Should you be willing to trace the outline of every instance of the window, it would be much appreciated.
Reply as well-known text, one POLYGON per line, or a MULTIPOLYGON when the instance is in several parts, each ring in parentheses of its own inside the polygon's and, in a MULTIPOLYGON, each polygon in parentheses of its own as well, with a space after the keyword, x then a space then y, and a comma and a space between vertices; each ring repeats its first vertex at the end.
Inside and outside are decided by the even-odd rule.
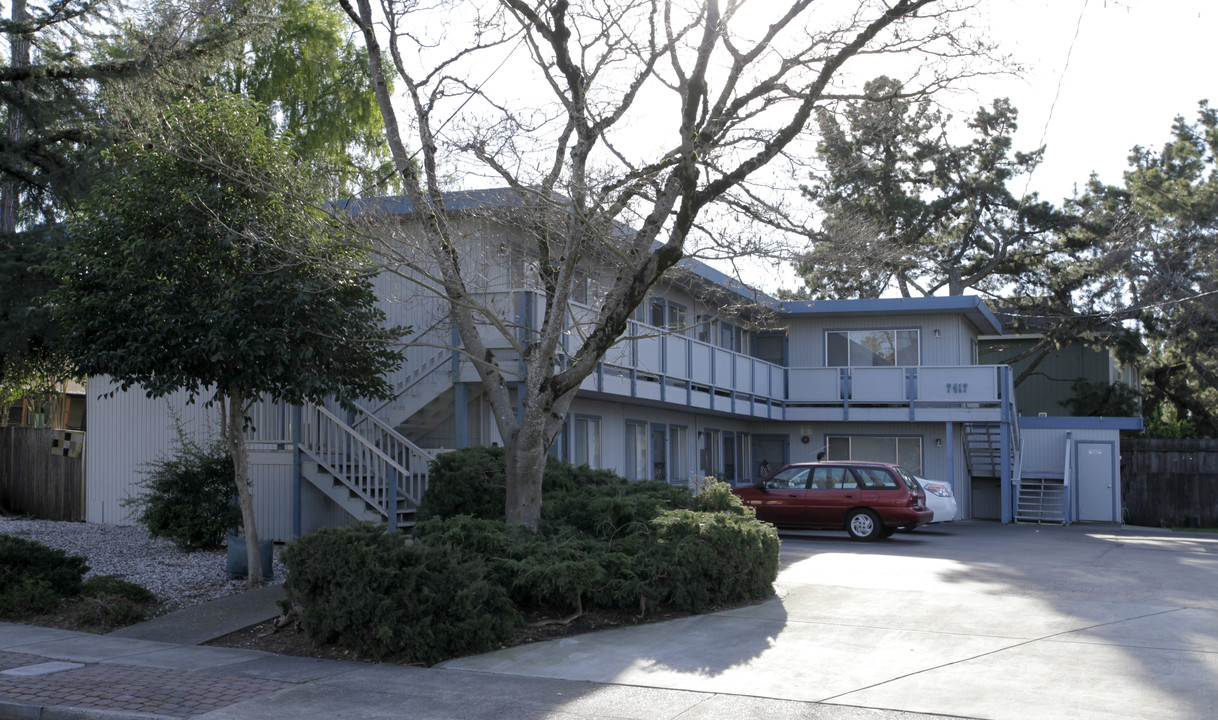
POLYGON ((832 490, 837 489, 858 489, 858 482, 847 467, 822 467, 814 468, 810 489, 832 490))
POLYGON ((584 304, 588 304, 590 279, 585 272, 577 270, 574 275, 574 283, 572 293, 572 300, 579 303, 584 304))
POLYGON ((750 470, 752 468, 751 455, 751 443, 750 434, 746 433, 736 433, 736 449, 737 471, 735 481, 740 482, 748 482, 750 470))
POLYGON ((722 471, 725 479, 730 483, 735 483, 748 480, 748 474, 751 467, 749 447, 749 434, 740 432, 724 432, 722 444, 722 471))
POLYGON ((734 348, 736 352, 743 354, 751 354, 751 333, 738 326, 735 330, 735 339, 734 348))
POLYGON ((574 441, 573 456, 575 465, 588 465, 594 468, 601 468, 601 443, 600 418, 576 416, 574 420, 574 441))
POLYGON ((826 365, 830 367, 889 366, 915 366, 919 364, 920 352, 919 330, 861 330, 857 331, 826 331, 826 365))
POLYGON ((650 304, 650 324, 657 328, 665 328, 665 301, 662 299, 653 299, 650 304))
POLYGON ((854 470, 864 483, 867 489, 898 489, 899 487, 895 477, 885 469, 874 467, 856 467, 854 470))
POLYGON ((734 349, 734 335, 735 327, 729 324, 721 322, 719 325, 719 339, 718 346, 729 351, 734 349))
POLYGON ((652 425, 651 433, 652 445, 653 470, 652 479, 659 481, 668 481, 667 452, 667 434, 665 425, 652 425))
POLYGON ((737 463, 735 434, 730 432, 723 433, 723 471, 725 478, 728 482, 735 482, 737 475, 737 463))
POLYGON ((884 462, 901 465, 915 475, 920 475, 922 466, 922 442, 920 437, 872 437, 850 436, 828 436, 827 460, 854 460, 884 462))
POLYGON ((702 432, 702 445, 700 449, 700 460, 701 472, 707 475, 715 475, 723 471, 720 454, 721 448, 721 431, 708 429, 702 432))
POLYGON ((684 483, 689 480, 689 462, 688 431, 687 427, 669 425, 669 456, 670 460, 669 473, 669 481, 684 483))
POLYGON ((649 478, 649 459, 647 425, 641 422, 626 422, 626 442, 625 475, 629 480, 644 480, 649 478))
POLYGON ((785 469, 766 481, 766 487, 773 489, 803 489, 807 487, 809 476, 809 468, 805 467, 794 467, 785 469))
POLYGON ((686 310, 683 306, 670 302, 668 303, 667 329, 671 332, 680 332, 684 330, 686 326, 686 310))

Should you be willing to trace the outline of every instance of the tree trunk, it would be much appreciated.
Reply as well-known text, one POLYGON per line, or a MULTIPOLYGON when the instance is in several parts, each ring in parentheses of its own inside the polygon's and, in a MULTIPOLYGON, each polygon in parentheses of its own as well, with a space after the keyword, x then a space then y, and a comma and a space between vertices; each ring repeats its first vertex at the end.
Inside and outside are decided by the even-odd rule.
MULTIPOLYGON (((500 418, 496 412, 496 420, 501 429, 509 427, 510 432, 500 434, 505 438, 507 491, 506 495, 505 518, 508 523, 524 525, 535 531, 539 529, 541 513, 543 476, 551 443, 563 427, 575 390, 556 397, 539 388, 533 392, 526 392, 522 410, 517 425, 515 414, 508 418, 500 418)), ((544 372, 540 363, 531 363, 530 372, 536 377, 544 372)))
MULTIPOLYGON (((7 234, 14 232, 17 224, 18 202, 18 184, 15 178, 8 176, 0 183, 0 233, 7 234)), ((12 146, 16 146, 24 137, 24 117, 18 101, 8 103, 7 141, 12 146)), ((30 44, 28 37, 22 34, 10 33, 11 67, 23 67, 29 64, 30 44)), ((14 0, 11 12, 11 20, 14 25, 21 26, 27 19, 26 0, 14 0)), ((23 83, 14 83, 11 92, 19 98, 23 93, 23 83)))
POLYGON ((505 516, 507 524, 520 524, 537 531, 540 521, 542 482, 546 462, 547 448, 540 434, 526 433, 523 426, 513 440, 505 440, 506 458, 506 497, 505 516))
POLYGON ((223 424, 223 431, 227 447, 233 459, 234 467, 234 477, 238 492, 239 505, 242 516, 243 533, 246 544, 248 573, 247 586, 252 589, 264 583, 258 534, 256 528, 253 499, 248 470, 248 453, 244 436, 244 412, 246 400, 244 389, 230 386, 225 392, 222 401, 222 410, 227 416, 223 424))

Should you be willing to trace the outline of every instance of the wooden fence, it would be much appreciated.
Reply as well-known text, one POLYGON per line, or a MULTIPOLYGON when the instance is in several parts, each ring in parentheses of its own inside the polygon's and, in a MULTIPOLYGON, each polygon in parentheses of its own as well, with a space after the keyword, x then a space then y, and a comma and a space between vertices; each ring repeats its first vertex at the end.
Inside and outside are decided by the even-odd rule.
POLYGON ((1176 440, 1141 438, 1121 438, 1121 476, 1123 500, 1127 523, 1138 525, 1153 526, 1218 527, 1218 439, 1176 440))
MULTIPOLYGON (((40 428, 0 427, 0 507, 6 512, 34 516, 41 519, 84 521, 84 472, 83 457, 71 457, 51 453, 59 431, 40 428)), ((73 435, 78 438, 83 434, 75 431, 73 435)))

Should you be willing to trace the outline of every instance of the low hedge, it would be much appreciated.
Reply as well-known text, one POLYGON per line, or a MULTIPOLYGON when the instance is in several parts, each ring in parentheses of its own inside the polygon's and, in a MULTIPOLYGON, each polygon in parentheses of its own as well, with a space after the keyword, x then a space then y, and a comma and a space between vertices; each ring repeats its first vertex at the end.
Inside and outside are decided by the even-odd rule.
POLYGON ((350 528, 322 530, 291 544, 281 555, 288 572, 285 585, 288 595, 285 605, 299 613, 300 626, 316 643, 338 643, 369 659, 397 658, 405 661, 431 664, 455 655, 492 649, 506 640, 523 619, 503 587, 489 579, 487 564, 454 548, 442 545, 411 544, 401 536, 387 534, 380 525, 362 524, 350 528))
POLYGON ((297 605, 302 629, 319 643, 336 642, 374 660, 391 656, 429 664, 454 655, 485 650, 501 644, 522 621, 524 612, 619 608, 650 614, 667 609, 696 612, 768 596, 777 577, 779 541, 773 526, 759 522, 723 482, 709 480, 696 495, 665 483, 631 482, 605 471, 573 466, 550 459, 543 482, 542 522, 539 533, 503 523, 504 451, 500 448, 471 448, 442 455, 431 468, 431 485, 423 500, 412 543, 372 525, 321 531, 301 539, 283 552, 290 605, 297 605))
POLYGON ((0 617, 10 618, 32 613, 48 612, 55 609, 62 601, 79 595, 83 585, 83 578, 89 569, 85 558, 69 554, 34 541, 7 535, 0 535, 0 617))

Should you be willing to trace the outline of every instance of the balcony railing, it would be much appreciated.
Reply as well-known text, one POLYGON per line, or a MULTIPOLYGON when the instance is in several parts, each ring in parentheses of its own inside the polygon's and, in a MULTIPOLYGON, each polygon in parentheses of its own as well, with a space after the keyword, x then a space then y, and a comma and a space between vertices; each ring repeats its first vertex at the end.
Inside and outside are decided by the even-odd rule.
POLYGON ((959 404, 976 403, 987 404, 998 403, 1002 398, 1000 391, 1002 366, 990 365, 964 366, 789 368, 786 401, 801 403, 905 403, 909 402, 959 404))
MULTIPOLYGON (((980 418, 1012 409, 1007 366, 987 365, 892 367, 784 367, 640 321, 631 321, 623 338, 607 351, 596 371, 581 384, 584 390, 771 419, 846 419, 863 411, 875 419, 946 419, 949 414, 964 411, 980 418)), ((517 328, 526 327, 544 312, 544 301, 534 293, 505 293, 499 302, 515 307, 517 328)), ((572 302, 568 315, 565 349, 574 352, 582 343, 582 332, 596 321, 597 309, 572 302)))

